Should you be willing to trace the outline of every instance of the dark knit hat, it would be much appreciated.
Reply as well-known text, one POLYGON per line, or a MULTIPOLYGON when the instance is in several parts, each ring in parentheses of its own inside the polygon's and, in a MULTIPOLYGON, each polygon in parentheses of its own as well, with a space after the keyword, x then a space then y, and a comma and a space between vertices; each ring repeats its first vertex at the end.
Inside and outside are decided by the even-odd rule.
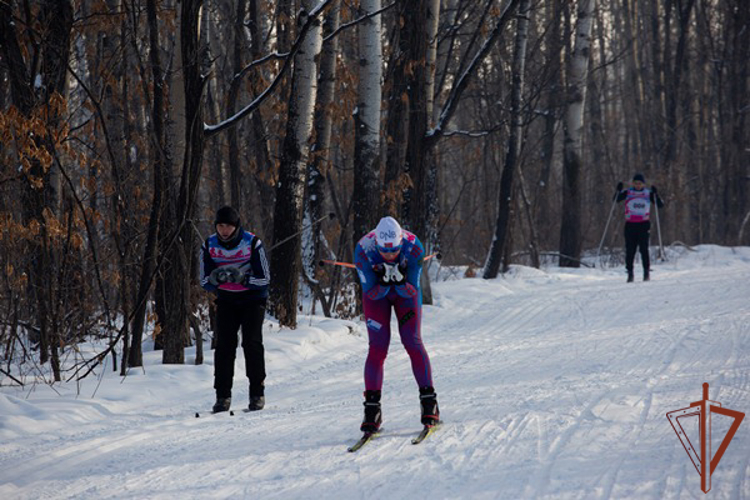
POLYGON ((640 173, 636 173, 633 177, 632 181, 635 182, 635 181, 639 181, 645 183, 645 179, 644 175, 640 173))
POLYGON ((221 223, 228 224, 236 227, 240 227, 240 219, 239 215, 235 209, 229 206, 223 206, 217 211, 215 220, 213 225, 217 225, 221 223))

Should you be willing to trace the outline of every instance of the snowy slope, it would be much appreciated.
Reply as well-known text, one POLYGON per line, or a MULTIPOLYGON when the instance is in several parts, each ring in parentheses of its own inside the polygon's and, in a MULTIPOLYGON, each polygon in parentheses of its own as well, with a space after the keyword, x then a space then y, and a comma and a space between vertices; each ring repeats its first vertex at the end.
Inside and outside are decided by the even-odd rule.
MULTIPOLYGON (((706 496, 700 490, 700 478, 664 415, 701 399, 701 383, 710 383, 710 398, 731 409, 750 413, 750 248, 699 247, 697 252, 682 251, 666 263, 655 262, 652 282, 626 284, 623 270, 516 268, 497 280, 463 279, 435 283, 436 306, 425 307, 423 336, 431 356, 444 427, 419 447, 408 442, 420 428, 417 390, 403 349, 394 335, 384 377, 384 435, 354 455, 345 451, 357 438, 361 414, 362 371, 367 344, 362 323, 303 317, 298 331, 281 330, 266 322, 268 386, 266 410, 249 415, 239 410, 248 400, 242 358, 238 359, 235 382, 235 415, 193 416, 213 404, 211 351, 204 366, 162 366, 157 352, 146 353, 146 367, 123 379, 113 374, 50 387, 0 388, 0 499, 77 498, 434 498, 500 499, 557 498, 750 498, 750 418, 744 421, 713 476, 713 490, 706 496)), ((725 417, 714 417, 714 434, 722 437, 731 422, 725 417)))

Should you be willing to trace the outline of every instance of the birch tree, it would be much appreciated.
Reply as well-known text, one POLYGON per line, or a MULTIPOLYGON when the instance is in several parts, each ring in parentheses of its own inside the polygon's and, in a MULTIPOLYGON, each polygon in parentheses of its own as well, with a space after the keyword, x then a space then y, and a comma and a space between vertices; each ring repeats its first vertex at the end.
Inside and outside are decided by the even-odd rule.
MULTIPOLYGON (((330 150, 333 120, 332 106, 335 94, 336 72, 338 49, 338 39, 334 38, 323 46, 321 57, 319 82, 314 121, 315 141, 313 145, 308 174, 308 197, 310 212, 310 220, 318 220, 323 216, 325 199, 325 176, 330 160, 330 150)), ((338 29, 340 22, 340 15, 341 11, 340 2, 336 0, 332 4, 324 23, 323 30, 323 37, 329 36, 338 29)), ((313 231, 313 261, 318 262, 321 231, 313 231)))
MULTIPOLYGON (((377 206, 380 189, 379 177, 380 171, 380 120, 382 92, 382 57, 381 34, 381 15, 374 15, 364 20, 359 27, 359 78, 357 105, 354 115, 355 133, 353 206, 354 210, 354 221, 353 232, 355 240, 362 236, 374 226, 377 213, 373 208, 377 206)), ((360 4, 361 15, 366 16, 380 10, 381 0, 362 0, 360 4)))
POLYGON ((562 212, 562 219, 560 239, 560 267, 579 267, 582 241, 581 228, 581 195, 582 183, 581 179, 582 161, 582 135, 584 124, 584 107, 587 85, 587 78, 590 55, 590 36, 595 4, 595 0, 579 0, 577 12, 577 21, 574 51, 571 57, 568 75, 566 108, 564 122, 562 212))
MULTIPOLYGON (((330 163, 330 150, 333 120, 333 106, 335 91, 337 58, 338 54, 338 39, 334 37, 324 45, 321 53, 319 83, 316 100, 314 121, 313 125, 315 141, 311 149, 311 154, 307 174, 307 222, 317 221, 324 217, 326 176, 330 163)), ((325 317, 331 317, 330 306, 316 278, 317 264, 321 257, 323 246, 327 246, 321 226, 317 225, 309 229, 310 238, 303 238, 303 276, 321 304, 325 317)), ((331 5, 323 25, 323 37, 331 36, 338 28, 340 23, 340 2, 336 0, 331 5)))

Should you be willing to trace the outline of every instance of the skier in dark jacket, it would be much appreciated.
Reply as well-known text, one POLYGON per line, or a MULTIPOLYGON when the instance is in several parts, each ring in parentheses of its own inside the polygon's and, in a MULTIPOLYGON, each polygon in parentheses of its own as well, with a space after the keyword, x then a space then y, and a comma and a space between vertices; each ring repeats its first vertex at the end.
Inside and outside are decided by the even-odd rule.
POLYGON ((369 341, 369 350, 364 370, 365 386, 365 417, 360 429, 365 432, 376 432, 382 422, 380 401, 383 378, 383 366, 389 347, 391 332, 390 328, 391 308, 396 312, 401 340, 410 358, 413 372, 419 388, 423 424, 429 427, 439 422, 439 410, 433 385, 430 360, 421 338, 422 300, 420 281, 424 258, 424 247, 415 235, 402 229, 396 220, 391 217, 384 217, 375 229, 360 239, 356 246, 354 258, 356 269, 362 285, 362 300, 369 341))
POLYGON ((253 234, 242 229, 239 216, 232 207, 224 206, 217 211, 215 222, 216 233, 208 237, 201 248, 200 265, 200 281, 203 288, 216 294, 216 330, 217 339, 214 357, 214 387, 216 391, 216 401, 213 412, 227 411, 230 407, 239 327, 242 327, 242 346, 245 357, 246 376, 249 380, 249 410, 261 410, 265 405, 264 384, 266 378, 262 332, 270 275, 268 263, 263 243, 253 234))
POLYGON ((626 246, 626 267, 628 275, 628 282, 634 282, 634 271, 633 266, 636 250, 639 250, 643 266, 643 279, 647 282, 650 278, 650 267, 649 244, 651 223, 650 222, 651 204, 655 203, 660 209, 665 205, 657 193, 657 188, 652 185, 650 189, 645 187, 645 176, 637 172, 632 179, 632 187, 624 189, 622 181, 618 183, 616 198, 617 202, 625 201, 625 215, 626 221, 624 231, 626 246))

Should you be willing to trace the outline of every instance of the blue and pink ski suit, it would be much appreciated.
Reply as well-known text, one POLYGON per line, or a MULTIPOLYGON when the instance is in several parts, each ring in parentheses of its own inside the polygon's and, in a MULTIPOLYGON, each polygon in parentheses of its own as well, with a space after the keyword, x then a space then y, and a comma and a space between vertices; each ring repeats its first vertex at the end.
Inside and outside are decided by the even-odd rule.
POLYGON ((395 311, 401 340, 410 358, 413 372, 419 387, 433 387, 430 360, 421 339, 422 297, 420 282, 424 257, 423 245, 415 235, 404 230, 401 250, 394 263, 406 269, 404 284, 386 285, 381 284, 373 266, 388 264, 379 253, 374 230, 360 239, 356 246, 354 260, 363 291, 363 305, 369 340, 369 350, 364 370, 365 389, 378 391, 382 389, 383 381, 383 367, 389 348, 391 332, 390 321, 392 307, 395 311))

